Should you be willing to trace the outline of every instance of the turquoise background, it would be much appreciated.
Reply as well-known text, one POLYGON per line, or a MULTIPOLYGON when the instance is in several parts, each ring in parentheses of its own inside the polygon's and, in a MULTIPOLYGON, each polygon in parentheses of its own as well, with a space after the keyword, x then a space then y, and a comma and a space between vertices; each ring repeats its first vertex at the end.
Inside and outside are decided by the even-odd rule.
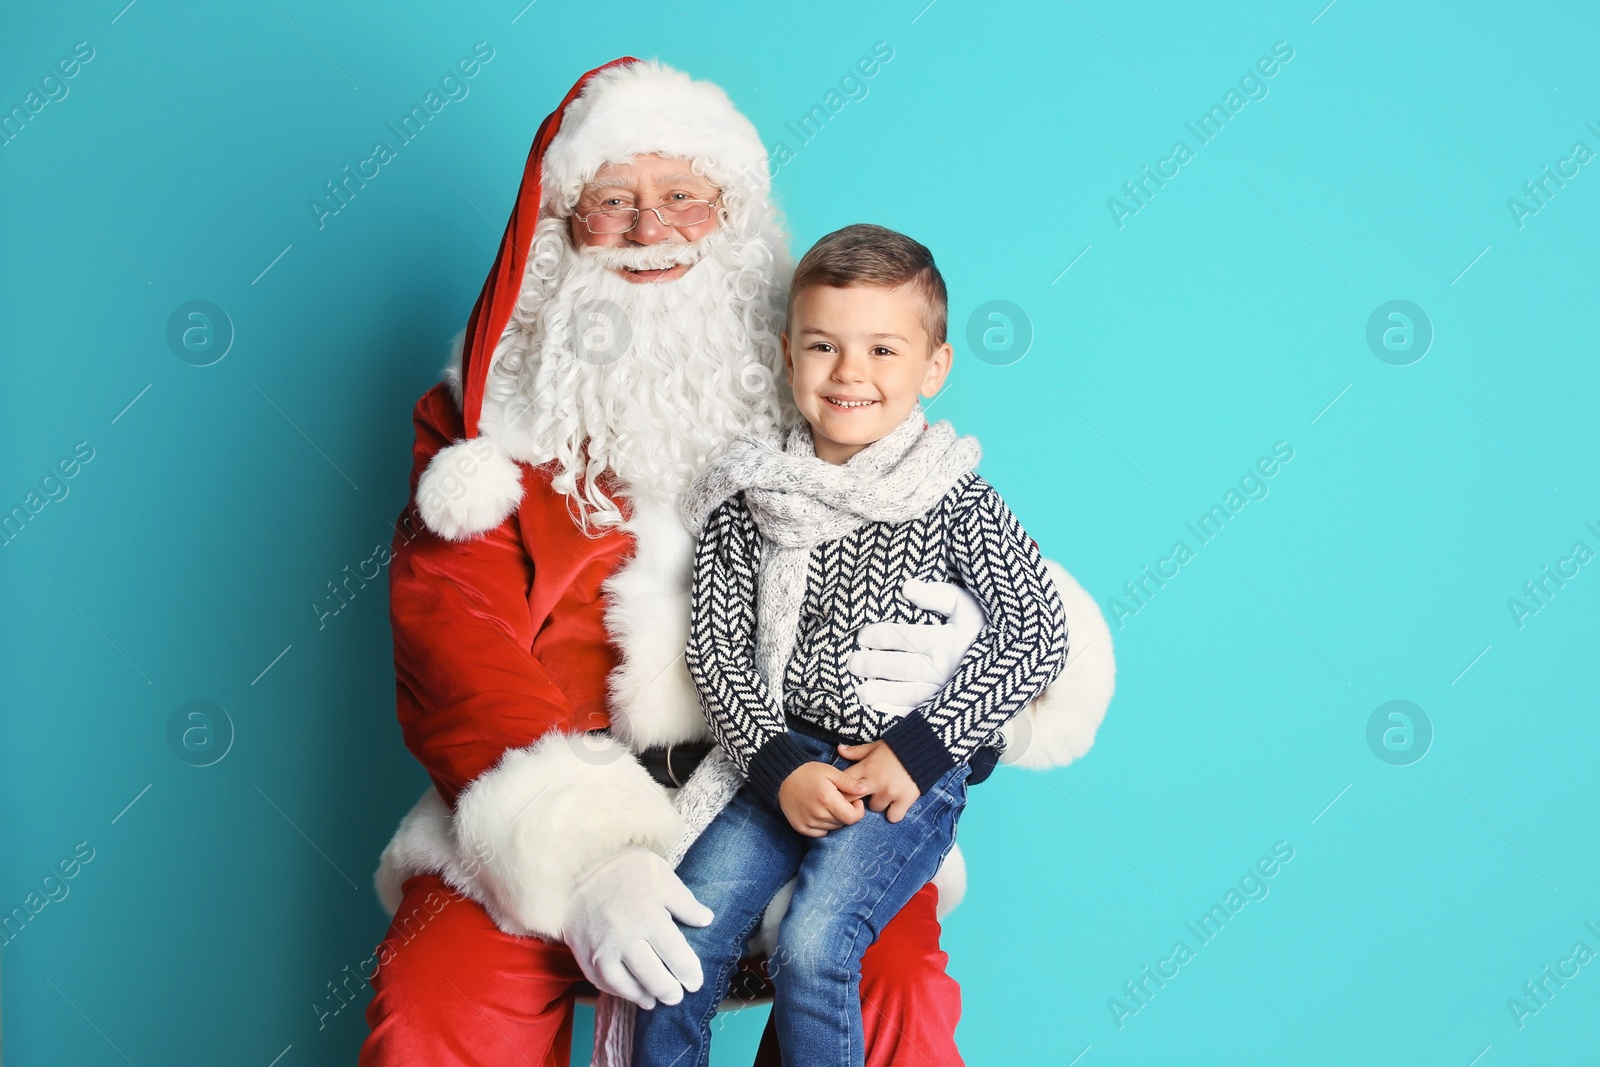
MULTIPOLYGON (((0 105, 12 107, 80 40, 95 56, 0 152, 0 339, 8 374, 0 507, 9 512, 81 441, 94 456, 0 553, 5 712, 0 740, 0 911, 16 907, 79 841, 95 855, 3 951, 4 1040, 11 1064, 351 1064, 365 1029, 357 1003, 317 1028, 324 984, 369 955, 385 924, 369 883, 381 847, 426 780, 399 740, 383 582, 317 627, 325 585, 370 556, 404 503, 412 402, 432 384, 488 270, 536 125, 582 71, 623 53, 657 57, 723 85, 765 136, 796 151, 774 178, 797 248, 852 220, 884 221, 928 243, 949 279, 956 371, 932 410, 984 441, 984 469, 1043 545, 1106 606, 1183 537, 1195 555, 1115 631, 1120 687, 1090 756, 1048 775, 1005 768, 978 793, 961 829, 972 885, 943 937, 965 997, 959 1039, 970 1064, 1546 1064, 1587 1062, 1600 1016, 1600 963, 1589 962, 1519 1028, 1507 1001, 1600 929, 1595 648, 1600 564, 1588 563, 1520 626, 1507 602, 1583 542, 1600 551, 1594 332, 1600 163, 1588 163, 1519 227, 1507 202, 1581 140, 1600 151, 1599 17, 1583 4, 1267 2, 1215 5, 814 3, 777 15, 749 3, 315 4, 116 1, 10 9, 0 39, 0 105), (320 231, 307 204, 480 40, 495 52, 470 86, 320 231), (225 359, 196 368, 167 345, 168 316, 196 298, 220 305, 236 333, 225 359), (191 699, 225 708, 235 738, 219 763, 194 768, 168 748, 167 720, 191 699), (1367 345, 1368 317, 1396 298, 1421 306, 1435 334, 1424 359, 1396 367, 1367 345), (1387 700, 1413 701, 1432 728, 1424 759, 1393 766, 1368 744, 1368 719, 1387 700), (1185 930, 1279 841, 1294 855, 1209 945, 1185 930), (1185 130, 1278 42, 1294 54, 1208 145, 1185 130), (1279 441, 1294 454, 1208 545, 1185 531, 1279 441), (894 55, 807 145, 785 131, 881 40, 894 55), (1107 201, 1182 138, 1195 156, 1119 228, 1107 201), (1181 938, 1196 954, 1119 1028, 1111 1001, 1181 938), (976 317, 1000 351, 973 348, 968 323, 989 300, 1016 304, 1009 321, 976 317)), ((747 1064, 763 1019, 753 1010, 730 1021, 715 1062, 747 1064)))

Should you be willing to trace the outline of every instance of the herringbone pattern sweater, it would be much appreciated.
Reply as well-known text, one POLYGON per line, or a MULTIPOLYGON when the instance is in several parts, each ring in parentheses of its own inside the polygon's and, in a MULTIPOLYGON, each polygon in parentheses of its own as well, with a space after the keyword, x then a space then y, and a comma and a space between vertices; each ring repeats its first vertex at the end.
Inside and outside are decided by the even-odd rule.
POLYGON ((969 472, 923 516, 901 523, 869 522, 847 535, 812 548, 795 647, 786 667, 782 694, 771 694, 756 667, 757 588, 762 538, 740 495, 727 498, 709 514, 694 559, 691 630, 686 659, 714 736, 756 787, 774 801, 782 781, 807 759, 789 739, 785 714, 853 740, 884 739, 923 791, 946 771, 985 746, 1000 747, 999 728, 1056 678, 1066 662, 1067 644, 1064 608, 1036 545, 992 486, 969 472), (981 602, 987 622, 939 694, 900 719, 862 704, 844 662, 862 626, 873 621, 940 622, 942 618, 905 600, 900 587, 909 578, 958 581, 981 602))

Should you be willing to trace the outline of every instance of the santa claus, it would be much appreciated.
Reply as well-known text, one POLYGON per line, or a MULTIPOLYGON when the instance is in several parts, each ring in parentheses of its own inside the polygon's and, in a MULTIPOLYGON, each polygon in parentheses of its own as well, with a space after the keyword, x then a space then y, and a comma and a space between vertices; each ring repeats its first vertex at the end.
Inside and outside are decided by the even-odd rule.
MULTIPOLYGON (((685 662, 692 541, 678 516, 677 498, 705 463, 742 431, 767 429, 793 418, 778 343, 791 260, 770 199, 767 156, 755 130, 717 87, 656 63, 624 58, 585 74, 538 130, 497 258, 441 381, 415 405, 412 495, 394 542, 390 578, 399 718, 406 743, 433 781, 385 850, 375 881, 394 919, 378 952, 363 1065, 567 1064, 575 996, 589 987, 643 1006, 676 1001, 703 978, 677 927, 704 912, 667 863, 685 823, 673 798, 711 742, 685 662)), ((961 1002, 938 945, 939 922, 966 886, 958 851, 885 930, 863 959, 862 995, 869 1064, 959 1064, 953 1036, 961 1002)), ((1061 766, 1087 751, 1112 691, 1111 637, 1092 599, 1052 562, 1067 610, 1073 655, 1062 678, 1010 724, 1005 762, 1039 768, 1061 766)), ((952 620, 943 626, 866 628, 854 660, 866 702, 912 706, 938 691, 983 620, 963 591, 946 585, 926 604, 952 620)))

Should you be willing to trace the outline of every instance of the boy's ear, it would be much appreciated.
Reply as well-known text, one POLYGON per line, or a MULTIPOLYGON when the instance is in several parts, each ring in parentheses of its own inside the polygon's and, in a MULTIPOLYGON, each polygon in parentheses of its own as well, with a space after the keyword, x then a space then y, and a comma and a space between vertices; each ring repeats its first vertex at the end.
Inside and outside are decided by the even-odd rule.
POLYGON ((780 332, 780 343, 788 380, 792 388, 793 383, 794 369, 790 349, 789 338, 786 329, 780 332))
POLYGON ((931 355, 928 370, 921 391, 922 396, 931 398, 937 394, 947 378, 953 362, 953 347, 947 342, 936 347, 931 355))

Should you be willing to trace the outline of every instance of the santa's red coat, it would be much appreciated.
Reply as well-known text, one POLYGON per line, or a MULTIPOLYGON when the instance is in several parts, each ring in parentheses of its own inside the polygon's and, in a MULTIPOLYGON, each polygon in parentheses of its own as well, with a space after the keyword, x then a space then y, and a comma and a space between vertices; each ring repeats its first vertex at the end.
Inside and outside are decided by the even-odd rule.
MULTIPOLYGON (((607 678, 620 658, 605 629, 601 583, 617 571, 633 547, 631 536, 615 527, 595 537, 586 536, 572 519, 566 498, 551 488, 549 468, 521 465, 524 496, 514 516, 471 542, 452 542, 428 532, 413 511, 396 541, 390 579, 399 719, 408 749, 423 763, 441 797, 453 807, 458 796, 510 751, 531 745, 553 730, 571 734, 608 727, 607 678)), ((411 489, 434 455, 461 432, 454 398, 442 383, 421 398, 414 413, 416 435, 411 489)))

